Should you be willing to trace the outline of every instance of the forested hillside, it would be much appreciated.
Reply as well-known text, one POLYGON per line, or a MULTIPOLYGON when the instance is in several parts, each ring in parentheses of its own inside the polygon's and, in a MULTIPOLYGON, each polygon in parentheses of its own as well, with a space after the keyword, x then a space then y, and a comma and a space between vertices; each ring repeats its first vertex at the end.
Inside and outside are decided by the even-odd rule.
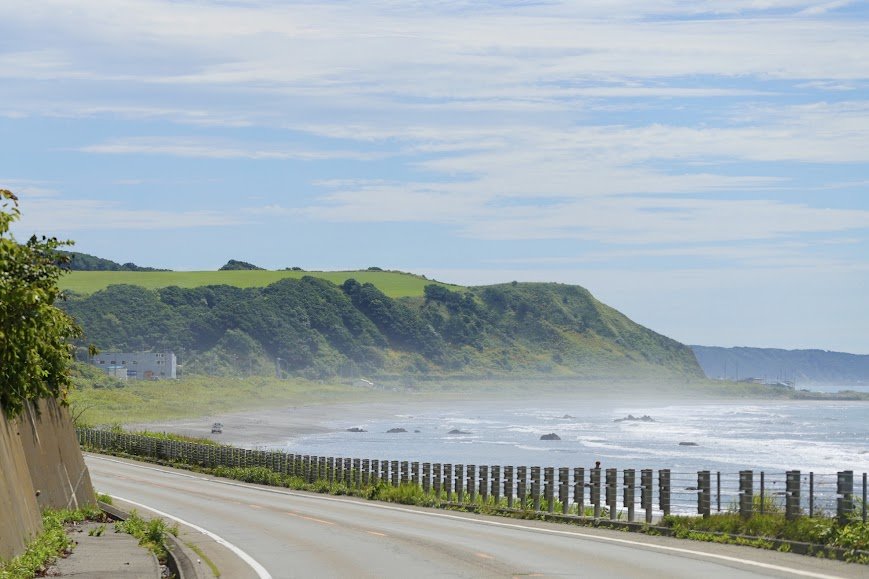
POLYGON ((131 262, 120 264, 111 260, 83 253, 70 251, 59 251, 56 253, 69 258, 68 262, 64 264, 64 267, 73 271, 135 271, 139 272, 158 271, 170 271, 168 270, 139 266, 131 262))
POLYGON ((79 345, 93 344, 103 350, 173 350, 179 357, 185 373, 223 374, 280 372, 315 378, 366 376, 391 376, 409 379, 449 375, 482 377, 504 375, 701 377, 702 373, 690 348, 640 326, 598 301, 586 289, 570 285, 517 283, 453 290, 437 284, 426 285, 423 297, 391 299, 372 284, 349 279, 341 285, 307 275, 300 279, 285 279, 264 287, 242 288, 222 285, 192 288, 167 287, 155 290, 131 285, 115 285, 87 296, 72 295, 64 307, 79 320, 86 333, 79 345))

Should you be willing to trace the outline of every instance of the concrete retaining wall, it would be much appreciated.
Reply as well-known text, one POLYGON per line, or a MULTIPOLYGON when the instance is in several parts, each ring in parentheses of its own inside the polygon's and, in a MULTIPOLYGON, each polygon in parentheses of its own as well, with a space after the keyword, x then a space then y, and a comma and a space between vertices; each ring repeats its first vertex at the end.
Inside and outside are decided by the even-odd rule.
POLYGON ((78 443, 68 411, 54 400, 43 400, 37 405, 28 405, 21 416, 9 421, 0 412, 0 558, 9 559, 21 553, 27 544, 41 529, 40 509, 48 507, 57 508, 74 508, 95 504, 93 488, 78 443))

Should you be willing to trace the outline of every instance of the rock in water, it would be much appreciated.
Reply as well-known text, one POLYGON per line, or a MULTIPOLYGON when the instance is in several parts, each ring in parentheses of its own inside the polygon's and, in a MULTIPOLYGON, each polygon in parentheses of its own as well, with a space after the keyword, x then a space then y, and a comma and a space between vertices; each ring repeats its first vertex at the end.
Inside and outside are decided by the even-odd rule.
POLYGON ((699 446, 698 443, 694 442, 679 442, 679 446, 699 446))
POLYGON ((392 428, 388 430, 387 433, 406 433, 407 431, 406 429, 402 428, 392 428))
POLYGON ((549 434, 542 435, 539 440, 561 440, 561 439, 557 434, 553 433, 549 433, 549 434))

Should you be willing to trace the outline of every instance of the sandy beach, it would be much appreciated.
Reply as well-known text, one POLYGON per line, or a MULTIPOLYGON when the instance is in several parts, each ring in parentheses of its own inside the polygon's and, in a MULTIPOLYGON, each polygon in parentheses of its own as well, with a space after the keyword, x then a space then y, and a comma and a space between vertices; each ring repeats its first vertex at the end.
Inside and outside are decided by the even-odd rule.
MULTIPOLYGON (((407 414, 411 411, 444 407, 455 404, 482 403, 483 399, 476 397, 462 397, 461 401, 446 399, 419 399, 402 401, 301 405, 249 410, 166 421, 131 424, 126 427, 131 431, 144 430, 173 433, 216 440, 222 443, 248 448, 281 444, 300 436, 322 433, 360 426, 372 420, 407 414), (218 421, 224 426, 221 434, 211 434, 211 425, 218 421)), ((515 400, 493 402, 484 402, 488 405, 499 404, 516 404, 515 400)))

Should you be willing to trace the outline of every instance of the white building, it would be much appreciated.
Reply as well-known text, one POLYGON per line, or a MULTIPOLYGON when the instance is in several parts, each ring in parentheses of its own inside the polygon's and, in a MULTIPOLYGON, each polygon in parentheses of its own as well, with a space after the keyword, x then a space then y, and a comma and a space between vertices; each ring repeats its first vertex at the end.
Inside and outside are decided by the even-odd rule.
POLYGON ((146 380, 177 379, 177 362, 175 354, 171 352, 139 352, 135 353, 117 352, 101 352, 91 359, 91 364, 104 369, 108 374, 117 375, 117 367, 126 368, 126 376, 130 379, 146 380))

